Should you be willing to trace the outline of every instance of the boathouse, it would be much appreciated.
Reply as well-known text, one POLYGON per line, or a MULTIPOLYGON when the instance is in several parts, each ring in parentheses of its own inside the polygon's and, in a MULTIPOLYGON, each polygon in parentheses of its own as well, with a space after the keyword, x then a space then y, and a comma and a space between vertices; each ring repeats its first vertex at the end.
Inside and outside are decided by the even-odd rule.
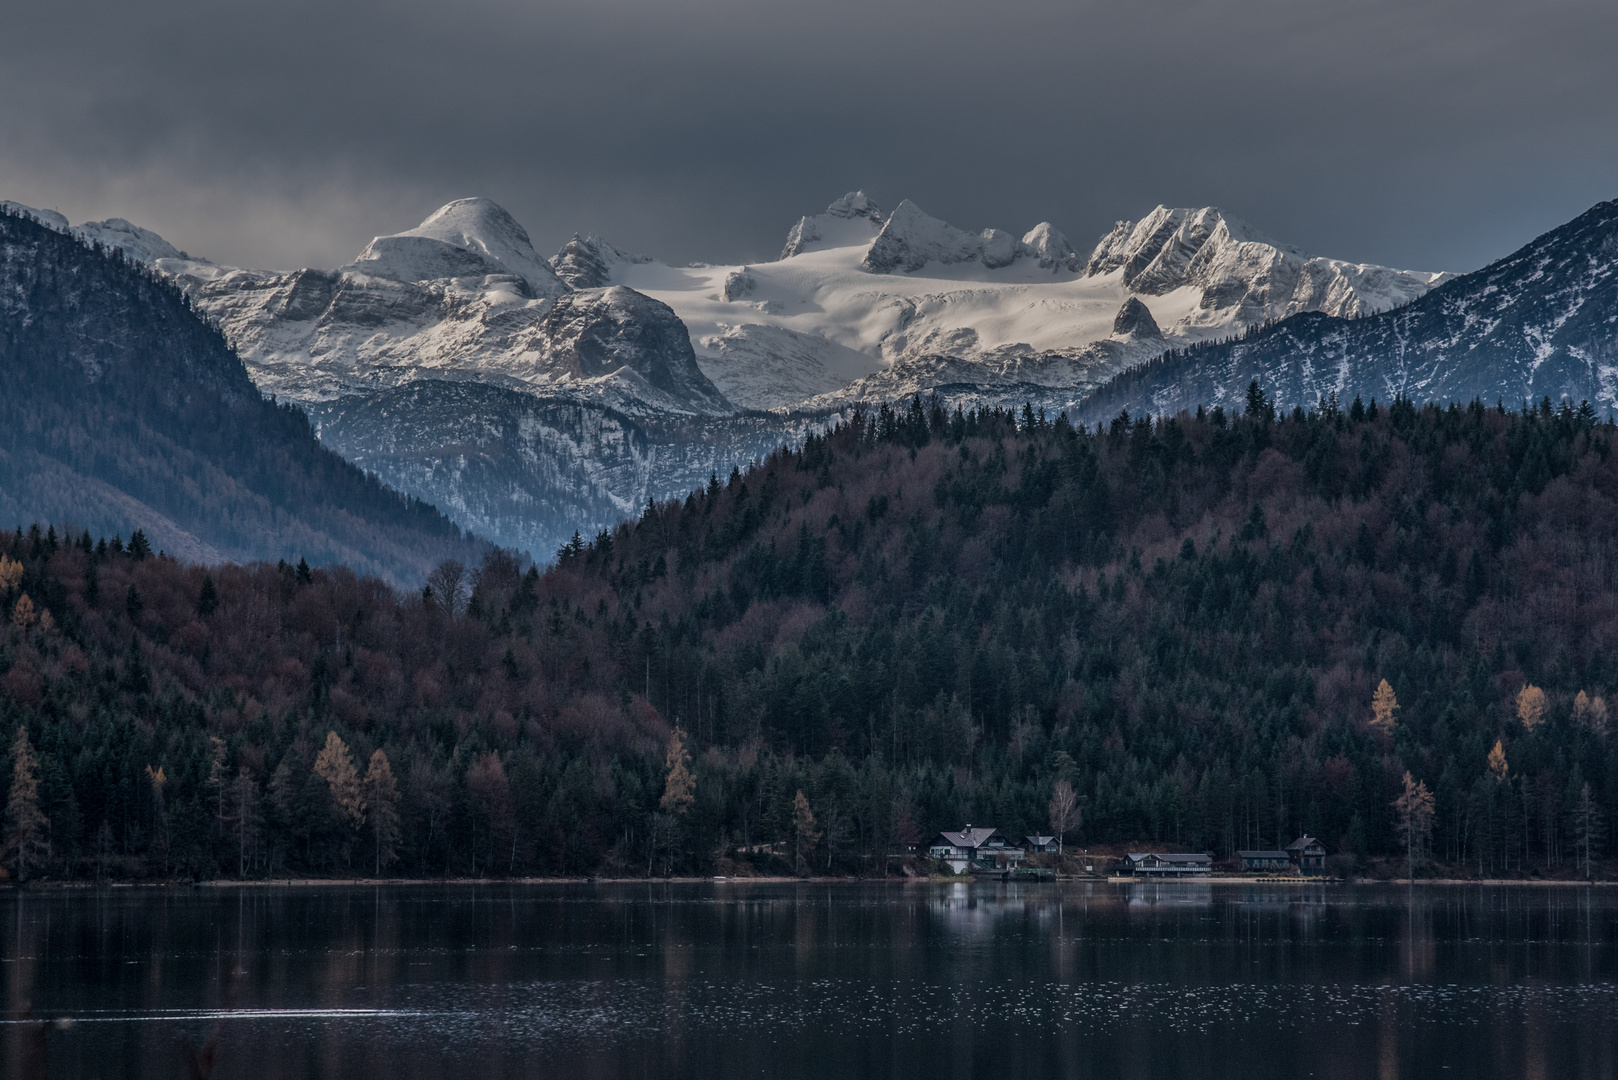
POLYGON ((1129 853, 1126 857, 1128 871, 1137 876, 1159 878, 1205 877, 1210 875, 1213 861, 1209 855, 1201 853, 1129 853))

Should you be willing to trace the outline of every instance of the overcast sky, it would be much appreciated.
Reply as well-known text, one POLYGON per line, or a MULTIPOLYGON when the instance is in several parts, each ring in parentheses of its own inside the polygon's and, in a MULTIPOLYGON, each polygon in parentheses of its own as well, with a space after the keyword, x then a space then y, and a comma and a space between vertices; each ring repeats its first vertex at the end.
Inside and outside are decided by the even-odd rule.
POLYGON ((456 0, 259 0, 21 0, 0 24, 0 197, 60 210, 74 221, 122 215, 198 255, 259 268, 346 263, 371 236, 408 229, 448 199, 483 194, 508 207, 547 254, 578 230, 672 261, 773 259, 792 222, 857 187, 888 208, 904 197, 962 227, 1022 230, 1048 218, 1083 250, 1116 219, 1138 217, 1157 204, 1222 206, 1270 234, 1320 254, 1419 269, 1471 270, 1618 192, 1618 9, 1612 0, 910 0, 456 0))

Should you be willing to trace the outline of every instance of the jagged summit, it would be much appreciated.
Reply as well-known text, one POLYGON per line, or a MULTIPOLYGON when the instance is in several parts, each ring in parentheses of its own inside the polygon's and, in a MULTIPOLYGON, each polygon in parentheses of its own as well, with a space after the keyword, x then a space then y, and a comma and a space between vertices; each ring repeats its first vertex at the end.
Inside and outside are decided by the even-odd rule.
POLYGON ((855 191, 846 194, 828 206, 826 213, 835 217, 846 218, 865 218, 878 223, 882 222, 883 214, 877 205, 862 191, 855 191))
POLYGON ((977 260, 985 255, 987 242, 993 232, 994 254, 990 257, 999 265, 1007 265, 1015 255, 1014 242, 1007 258, 1007 247, 998 230, 988 230, 980 234, 970 233, 929 215, 908 198, 899 203, 871 244, 861 264, 863 268, 873 273, 914 272, 933 262, 947 265, 977 260))
POLYGON ((576 233, 548 263, 560 279, 575 289, 601 288, 610 284, 614 266, 653 261, 648 257, 628 254, 594 234, 582 236, 576 233))
POLYGON ((409 282, 510 273, 524 279, 534 298, 555 298, 568 290, 547 262, 537 255, 525 230, 507 211, 487 198, 467 198, 446 204, 413 230, 373 239, 355 261, 351 269, 383 277, 409 282))
POLYGON ((1137 297, 1131 297, 1123 304, 1114 321, 1113 334, 1117 337, 1152 338, 1161 339, 1162 333, 1149 308, 1137 297))
POLYGON ((779 258, 784 260, 818 247, 832 247, 869 242, 881 228, 885 218, 878 206, 862 191, 853 191, 832 202, 823 214, 802 217, 791 229, 779 258))
POLYGON ((1400 308, 1357 319, 1335 319, 1304 313, 1239 340, 1186 349, 1154 363, 1123 373, 1085 402, 1084 418, 1115 415, 1121 409, 1162 415, 1202 405, 1238 406, 1250 382, 1256 380, 1280 406, 1313 405, 1332 394, 1339 400, 1404 397, 1420 402, 1502 402, 1513 407, 1540 399, 1588 401, 1603 412, 1618 412, 1618 352, 1612 327, 1618 322, 1618 201, 1604 203, 1481 270, 1452 280, 1400 308))
POLYGON ((1041 222, 1024 235, 1020 243, 1020 253, 1035 259, 1041 268, 1072 271, 1078 269, 1078 256, 1065 236, 1049 222, 1041 222))

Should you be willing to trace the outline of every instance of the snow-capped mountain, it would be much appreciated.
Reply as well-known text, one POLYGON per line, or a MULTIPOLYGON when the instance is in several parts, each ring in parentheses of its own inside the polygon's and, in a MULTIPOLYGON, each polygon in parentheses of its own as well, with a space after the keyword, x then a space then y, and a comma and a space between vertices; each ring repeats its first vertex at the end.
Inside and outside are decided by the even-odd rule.
POLYGON ((973 382, 976 360, 985 386, 1003 385, 1005 356, 1040 357, 1041 378, 1077 393, 1151 354, 1142 347, 1114 348, 1114 323, 1126 302, 1144 303, 1168 347, 1235 334, 1248 326, 1309 310, 1350 317, 1392 307, 1421 295, 1449 275, 1397 270, 1312 257, 1272 241, 1217 209, 1176 210, 1160 207, 1138 222, 1120 222, 1085 258, 1047 221, 1018 236, 1002 229, 964 230, 930 216, 907 199, 886 215, 862 192, 853 192, 793 226, 778 262, 750 265, 677 267, 624 254, 597 238, 576 239, 552 261, 553 267, 589 267, 590 282, 624 284, 668 304, 690 329, 699 365, 729 400, 752 408, 786 408, 874 394, 885 398, 933 388, 944 370, 973 382))
POLYGON ((1398 393, 1419 403, 1483 401, 1515 407, 1544 398, 1589 402, 1603 412, 1618 411, 1618 201, 1603 203, 1492 265, 1448 282, 1403 307, 1366 318, 1347 320, 1316 313, 1299 315, 1234 342, 1201 345, 1172 353, 1120 376, 1085 401, 1076 415, 1092 421, 1125 411, 1163 415, 1203 405, 1239 408, 1253 379, 1282 406, 1313 405, 1334 394, 1340 403, 1358 397, 1388 402, 1398 393))
POLYGON ((449 203, 413 230, 374 239, 346 267, 278 273, 225 267, 178 253, 158 236, 116 220, 78 226, 79 235, 115 245, 177 280, 202 310, 215 318, 262 390, 306 404, 395 387, 421 379, 469 379, 576 398, 637 415, 734 411, 699 369, 684 329, 666 305, 625 288, 574 288, 534 251, 526 231, 502 208, 483 198, 449 203))
POLYGON ((1047 221, 1023 232, 959 229, 904 201, 889 214, 856 191, 792 226, 779 260, 760 264, 674 266, 621 250, 597 236, 575 236, 550 260, 539 258, 521 224, 488 199, 458 199, 406 232, 375 238, 347 266, 282 273, 221 266, 177 250, 160 236, 117 218, 76 227, 80 238, 116 248, 172 277, 223 331, 261 390, 304 406, 327 445, 499 542, 545 554, 553 540, 604 525, 652 497, 673 495, 863 405, 939 390, 953 404, 1073 406, 1108 377, 1163 352, 1305 310, 1355 316, 1415 297, 1444 277, 1316 259, 1270 241, 1216 210, 1156 210, 1139 222, 1120 224, 1085 256, 1047 221))

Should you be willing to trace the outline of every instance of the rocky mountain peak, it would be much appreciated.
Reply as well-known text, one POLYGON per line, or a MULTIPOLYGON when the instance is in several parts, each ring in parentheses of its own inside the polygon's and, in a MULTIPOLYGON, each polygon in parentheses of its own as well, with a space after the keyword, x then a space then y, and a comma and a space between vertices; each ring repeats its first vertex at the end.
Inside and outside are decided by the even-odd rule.
POLYGON ((535 298, 552 298, 568 291, 551 266, 537 255, 525 230, 507 211, 489 199, 469 198, 447 203, 413 230, 374 239, 361 253, 350 269, 382 277, 414 282, 507 273, 522 278, 535 298))
POLYGON ((933 262, 948 264, 972 261, 980 258, 984 249, 984 235, 966 232, 928 214, 909 199, 904 199, 895 209, 871 244, 860 266, 871 273, 914 272, 933 262))
POLYGON ((576 233, 549 262, 556 275, 569 286, 576 289, 601 288, 611 283, 613 268, 618 265, 649 262, 649 257, 628 254, 594 234, 582 237, 576 233))
POLYGON ((1035 259, 1042 268, 1072 270, 1077 269, 1077 255, 1066 237, 1049 222, 1041 222, 1022 237, 1020 244, 1020 253, 1035 259))
POLYGON ((855 191, 846 194, 828 206, 826 213, 834 217, 849 219, 854 218, 865 218, 880 224, 883 219, 882 212, 872 200, 862 191, 855 191))
POLYGON ((1113 336, 1143 338, 1162 338, 1161 331, 1149 308, 1137 297, 1130 297, 1122 306, 1114 320, 1113 329, 1113 336))
POLYGON ((569 292, 549 307, 535 336, 545 359, 540 369, 550 377, 562 374, 584 380, 612 379, 627 383, 628 397, 675 413, 727 413, 735 410, 701 370, 685 326, 668 305, 622 285, 604 289, 569 292))

